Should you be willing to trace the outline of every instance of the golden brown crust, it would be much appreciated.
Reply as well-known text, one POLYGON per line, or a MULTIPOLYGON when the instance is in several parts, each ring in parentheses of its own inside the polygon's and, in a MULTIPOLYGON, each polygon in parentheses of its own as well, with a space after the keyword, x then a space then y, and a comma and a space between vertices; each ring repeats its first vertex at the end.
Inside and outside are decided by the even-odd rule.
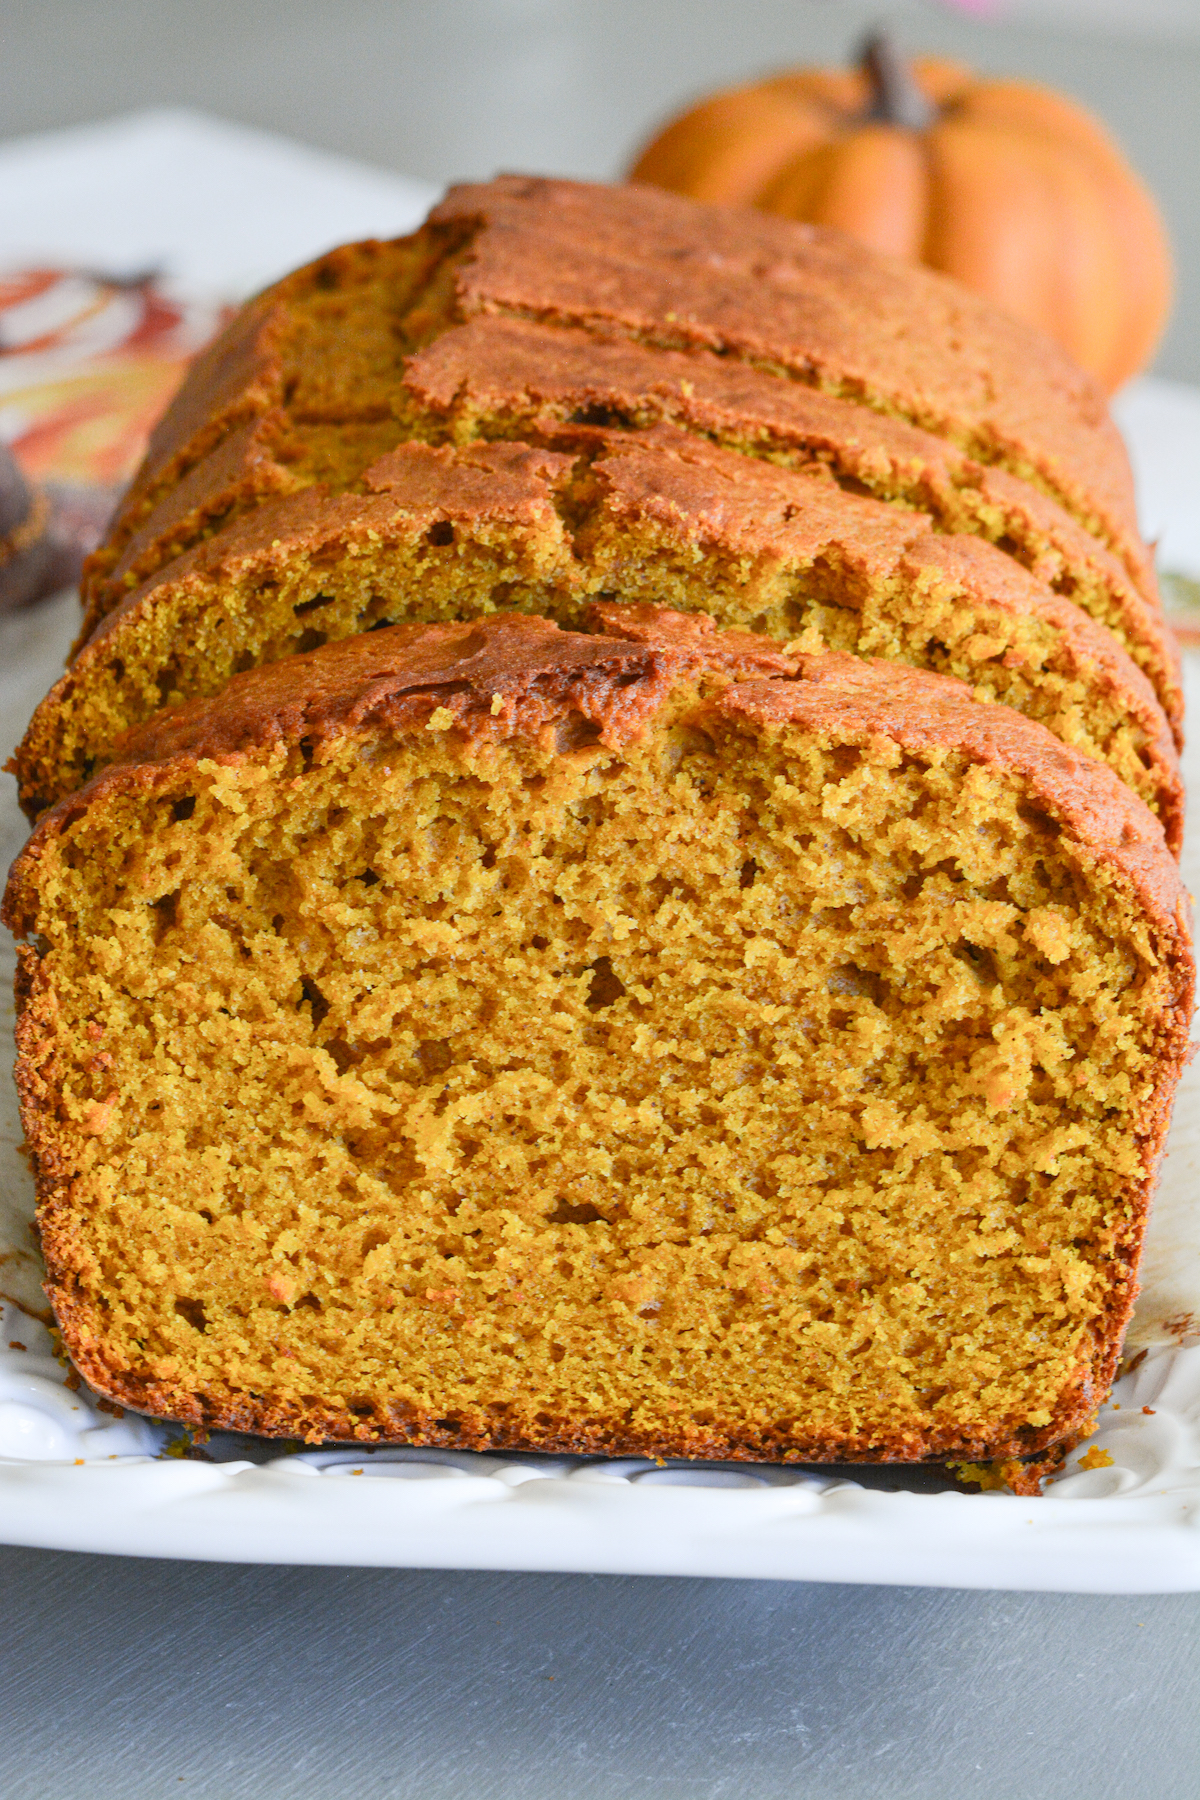
POLYGON ((987 463, 1002 462, 1036 479, 1093 529, 1099 527, 1139 576, 1146 571, 1127 460, 1098 386, 1049 341, 935 272, 880 257, 839 233, 740 209, 710 206, 646 187, 610 187, 513 175, 487 185, 455 187, 430 217, 437 226, 477 224, 457 275, 456 298, 461 316, 498 311, 626 334, 667 347, 708 350, 785 370, 795 378, 866 402, 948 438, 987 463))
POLYGON ((490 525, 515 523, 558 530, 559 521, 552 497, 575 465, 573 455, 521 443, 475 444, 454 451, 433 448, 420 442, 403 444, 367 469, 362 480, 369 491, 390 494, 410 512, 423 513, 474 529, 490 525))
MULTIPOLYGON (((1157 597, 1151 560, 1137 537, 1124 454, 1095 391, 1050 348, 940 277, 883 262, 828 233, 651 192, 507 178, 486 188, 456 190, 420 233, 392 244, 351 244, 298 271, 257 300, 195 368, 158 432, 148 461, 85 578, 85 597, 93 612, 113 603, 109 571, 150 507, 238 422, 283 406, 293 423, 394 417, 396 435, 437 436, 450 410, 456 435, 514 431, 447 393, 457 356, 470 352, 469 387, 493 392, 511 376, 524 330, 526 356, 545 362, 550 405, 586 412, 589 391, 627 388, 647 419, 659 408, 692 430, 717 431, 750 453, 801 455, 831 429, 828 407, 840 396, 840 416, 831 426, 849 465, 875 429, 899 456, 888 471, 867 454, 868 485, 917 482, 916 502, 945 513, 945 523, 999 539, 1065 593, 1099 588, 1101 604, 1128 611, 1169 714, 1174 714, 1170 644, 1152 646, 1157 597), (669 392, 676 365, 696 367, 695 399, 680 407, 669 392), (597 367, 572 407, 567 391, 590 347, 597 367)), ((235 505, 255 505, 257 493, 248 483, 235 505)), ((355 482, 349 465, 337 485, 355 482)))
POLYGON ((1177 647, 1160 609, 1151 570, 1145 596, 1119 561, 1052 498, 1002 469, 987 467, 932 433, 814 388, 702 351, 687 354, 504 315, 486 315, 444 332, 408 360, 404 385, 422 407, 445 418, 454 434, 520 435, 551 433, 569 423, 633 427, 669 423, 749 454, 832 471, 836 478, 887 501, 899 499, 931 514, 940 530, 986 536, 1001 543, 1038 581, 1104 617, 1149 674, 1177 734, 1181 732, 1183 699, 1177 647))
POLYGON ((634 1430, 617 1422, 590 1428, 578 1419, 548 1417, 536 1430, 518 1430, 484 1413, 452 1422, 411 1407, 393 1407, 386 1425, 366 1420, 348 1407, 305 1405, 246 1394, 231 1397, 195 1392, 182 1383, 112 1368, 92 1328, 90 1307, 75 1298, 77 1279, 66 1267, 46 1279, 56 1318, 74 1365, 94 1392, 130 1410, 178 1422, 195 1431, 225 1430, 309 1442, 384 1443, 471 1451, 521 1451, 553 1454, 826 1464, 927 1463, 1028 1460, 1033 1468, 1005 1470, 1005 1480, 1018 1493, 1037 1494, 1041 1476, 1061 1464, 1064 1439, 1067 1448, 1085 1433, 1112 1381, 1118 1349, 1065 1398, 1051 1426, 1011 1426, 1008 1436, 942 1428, 884 1439, 849 1429, 797 1447, 794 1434, 778 1426, 726 1432, 684 1422, 670 1432, 634 1430))

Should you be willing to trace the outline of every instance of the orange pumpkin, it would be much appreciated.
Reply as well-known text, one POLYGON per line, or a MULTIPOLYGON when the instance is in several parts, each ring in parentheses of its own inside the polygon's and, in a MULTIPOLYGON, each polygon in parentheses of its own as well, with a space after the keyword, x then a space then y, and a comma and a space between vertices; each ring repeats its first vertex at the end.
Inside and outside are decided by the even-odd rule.
POLYGON ((840 228, 876 249, 941 269, 1057 339, 1110 392, 1147 363, 1165 323, 1171 299, 1170 254, 1155 202, 1100 124, 1074 102, 1031 83, 983 80, 960 65, 926 57, 907 68, 884 33, 868 40, 860 70, 800 70, 709 98, 668 125, 640 155, 629 177, 713 202, 741 205, 840 228))

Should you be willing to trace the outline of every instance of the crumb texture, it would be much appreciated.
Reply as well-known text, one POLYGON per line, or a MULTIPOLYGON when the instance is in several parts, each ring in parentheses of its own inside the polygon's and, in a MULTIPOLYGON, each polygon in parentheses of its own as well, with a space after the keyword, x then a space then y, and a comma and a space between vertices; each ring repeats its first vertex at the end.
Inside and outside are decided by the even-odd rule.
POLYGON ((380 635, 374 688, 342 644, 241 678, 255 705, 224 697, 131 741, 123 761, 42 823, 12 877, 7 916, 24 933, 19 1076, 57 1310, 78 1366, 122 1402, 189 1420, 304 1436, 806 1458, 1031 1455, 1081 1425, 1110 1380, 1186 1026, 1191 963, 1174 868, 1152 816, 1101 766, 939 678, 831 656, 747 671, 747 654, 704 654, 705 629, 642 617, 642 641, 571 638, 532 621, 380 635))

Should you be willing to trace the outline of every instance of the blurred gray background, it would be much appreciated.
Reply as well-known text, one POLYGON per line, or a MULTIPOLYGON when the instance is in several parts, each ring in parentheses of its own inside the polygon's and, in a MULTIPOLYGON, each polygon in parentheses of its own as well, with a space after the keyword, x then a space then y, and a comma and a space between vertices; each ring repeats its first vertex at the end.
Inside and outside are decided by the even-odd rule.
POLYGON ((605 178, 620 174, 640 141, 678 106, 707 89, 798 61, 843 61, 870 23, 889 18, 909 49, 951 54, 986 70, 1045 81, 1073 93, 1103 117, 1157 194, 1168 217, 1178 262, 1179 302, 1156 368, 1163 374, 1200 382, 1200 0, 975 0, 970 13, 928 0, 595 0, 5 0, 0 13, 0 136, 6 137, 161 103, 188 103, 433 181, 483 177, 502 167, 605 178))
MULTIPOLYGON (((175 1794, 221 1800, 699 1800, 1010 1800, 1124 1800, 1145 1790, 1159 1800, 1200 1800, 1200 1596, 1088 1597, 598 1577, 219 1567, 0 1549, 0 1794, 11 1800, 159 1800, 175 1794)), ((933 3, 867 6, 848 0, 4 0, 0 13, 0 138, 161 104, 189 104, 437 182, 509 168, 615 176, 654 124, 705 88, 798 60, 841 60, 873 20, 890 16, 907 44, 1066 87, 1103 115, 1164 203, 1176 243, 1182 298, 1158 370, 1200 382, 1200 0, 1015 0, 974 21, 933 3)))

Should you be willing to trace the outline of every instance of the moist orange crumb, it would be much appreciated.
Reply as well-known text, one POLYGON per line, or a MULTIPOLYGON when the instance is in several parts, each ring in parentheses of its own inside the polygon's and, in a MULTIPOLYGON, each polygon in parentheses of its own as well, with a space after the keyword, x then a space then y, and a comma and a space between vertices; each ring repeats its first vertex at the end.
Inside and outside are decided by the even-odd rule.
POLYGON ((1192 954, 1178 876, 1157 821, 1113 773, 1028 720, 938 675, 839 655, 785 657, 773 643, 642 608, 635 637, 573 633, 521 615, 360 635, 235 677, 221 696, 164 715, 125 740, 108 768, 43 820, 13 871, 5 906, 21 947, 18 1081, 55 1311, 76 1367, 113 1402, 185 1422, 306 1438, 794 1460, 953 1459, 1005 1463, 1009 1482, 1091 1420, 1112 1379, 1190 1012, 1192 954), (98 1030, 113 1062, 93 1068, 98 1030))

